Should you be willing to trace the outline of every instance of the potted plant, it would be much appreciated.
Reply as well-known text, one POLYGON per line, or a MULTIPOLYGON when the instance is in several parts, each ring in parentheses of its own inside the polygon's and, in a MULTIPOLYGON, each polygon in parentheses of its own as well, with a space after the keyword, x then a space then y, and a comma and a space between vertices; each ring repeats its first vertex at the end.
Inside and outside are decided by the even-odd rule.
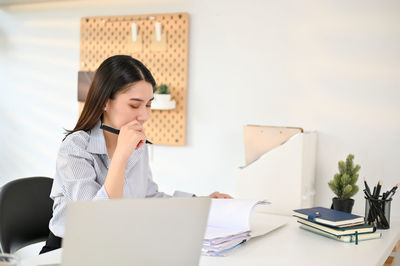
POLYGON ((354 203, 354 199, 350 198, 353 196, 359 191, 359 187, 356 184, 359 176, 358 173, 361 167, 358 165, 354 166, 353 159, 354 161, 354 154, 349 154, 346 159, 346 162, 342 161, 338 162, 339 173, 336 173, 331 181, 328 182, 328 184, 331 189, 337 197, 332 198, 332 208, 336 210, 351 213, 354 203))
POLYGON ((154 99, 152 107, 152 109, 166 110, 170 110, 175 108, 175 101, 171 100, 171 96, 167 85, 165 84, 159 84, 161 85, 156 85, 153 90, 154 95, 154 99))
POLYGON ((157 94, 166 95, 164 94, 169 94, 168 86, 165 84, 159 84, 161 85, 156 85, 153 90, 153 93, 157 94))

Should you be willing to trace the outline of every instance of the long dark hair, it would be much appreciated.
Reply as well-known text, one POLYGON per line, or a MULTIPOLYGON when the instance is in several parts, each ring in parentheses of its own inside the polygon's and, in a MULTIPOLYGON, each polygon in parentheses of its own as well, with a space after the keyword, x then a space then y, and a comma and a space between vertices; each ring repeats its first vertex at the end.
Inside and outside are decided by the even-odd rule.
POLYGON ((91 130, 102 116, 106 104, 108 99, 113 99, 118 92, 123 90, 128 84, 143 80, 151 83, 154 88, 155 84, 155 81, 150 71, 139 61, 127 55, 115 55, 105 60, 99 67, 96 72, 88 92, 84 107, 76 124, 73 130, 66 130, 66 135, 64 139, 73 133, 80 130, 87 131, 91 130))

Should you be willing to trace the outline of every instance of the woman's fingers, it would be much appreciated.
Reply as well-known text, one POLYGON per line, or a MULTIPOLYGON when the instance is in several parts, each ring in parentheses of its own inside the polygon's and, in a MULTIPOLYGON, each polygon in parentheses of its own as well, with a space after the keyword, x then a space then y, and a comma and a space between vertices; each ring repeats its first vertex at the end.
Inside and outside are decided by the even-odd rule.
POLYGON ((230 194, 219 193, 218 198, 231 199, 233 198, 229 195, 230 194))
POLYGON ((145 131, 144 130, 143 126, 136 120, 134 120, 128 123, 121 127, 124 128, 131 129, 141 132, 145 131))
POLYGON ((127 127, 137 124, 141 125, 140 124, 137 120, 133 120, 131 121, 124 125, 125 126, 129 126, 127 127))
POLYGON ((209 195, 211 196, 208 197, 219 199, 232 199, 232 197, 228 194, 221 193, 217 192, 215 192, 209 195))
POLYGON ((121 127, 120 132, 118 136, 117 148, 118 154, 120 154, 125 158, 129 158, 130 155, 144 144, 146 139, 143 126, 137 121, 135 120, 128 123, 121 127))
POLYGON ((136 148, 136 151, 138 149, 145 144, 145 141, 143 140, 141 140, 138 144, 136 148))

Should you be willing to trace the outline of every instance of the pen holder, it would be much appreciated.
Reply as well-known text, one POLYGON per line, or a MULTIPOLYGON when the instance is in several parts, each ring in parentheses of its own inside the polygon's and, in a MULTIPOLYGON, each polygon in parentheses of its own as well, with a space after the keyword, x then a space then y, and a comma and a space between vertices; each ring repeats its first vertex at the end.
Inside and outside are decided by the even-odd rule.
POLYGON ((366 200, 365 211, 365 215, 366 223, 374 226, 378 229, 389 229, 390 227, 390 208, 392 199, 386 200, 370 198, 365 198, 366 200))

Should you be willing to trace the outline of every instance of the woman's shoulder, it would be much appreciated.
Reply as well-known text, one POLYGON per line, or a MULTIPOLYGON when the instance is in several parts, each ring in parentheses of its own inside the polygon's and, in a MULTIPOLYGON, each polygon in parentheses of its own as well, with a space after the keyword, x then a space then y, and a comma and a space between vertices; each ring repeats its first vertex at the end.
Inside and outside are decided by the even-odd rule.
POLYGON ((87 131, 79 130, 68 135, 63 141, 60 147, 60 152, 64 152, 79 151, 86 151, 90 139, 90 135, 87 131))

